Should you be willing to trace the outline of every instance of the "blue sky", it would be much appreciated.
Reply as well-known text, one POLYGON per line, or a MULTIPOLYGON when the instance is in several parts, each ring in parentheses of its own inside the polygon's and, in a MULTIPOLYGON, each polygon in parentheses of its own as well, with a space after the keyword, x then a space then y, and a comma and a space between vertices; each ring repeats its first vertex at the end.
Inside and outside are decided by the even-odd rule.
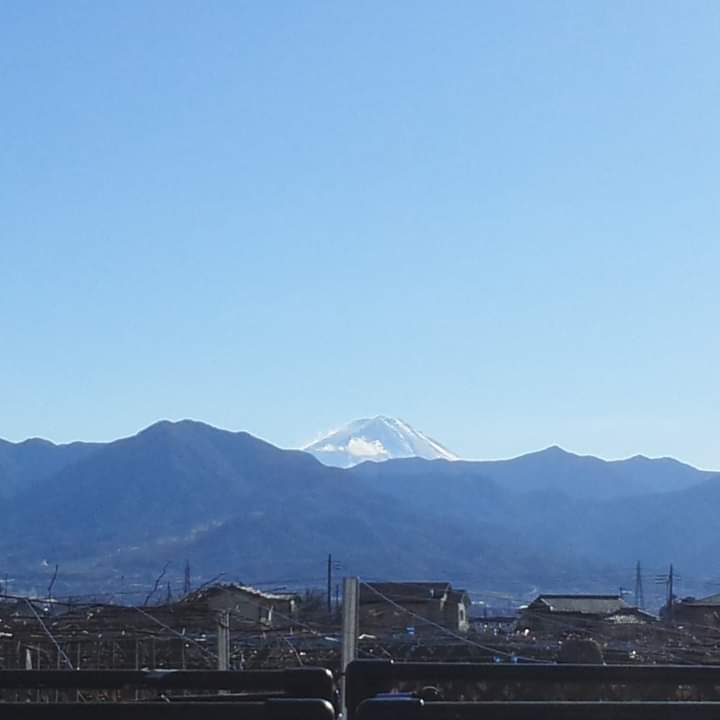
POLYGON ((554 444, 603 456, 673 455, 705 467, 720 467, 719 289, 720 249, 720 5, 713 2, 239 2, 25 2, 8 0, 0 15, 0 438, 107 439, 130 434, 157 419, 191 417, 293 446, 351 418, 377 414, 399 415, 466 457, 502 457, 554 444))

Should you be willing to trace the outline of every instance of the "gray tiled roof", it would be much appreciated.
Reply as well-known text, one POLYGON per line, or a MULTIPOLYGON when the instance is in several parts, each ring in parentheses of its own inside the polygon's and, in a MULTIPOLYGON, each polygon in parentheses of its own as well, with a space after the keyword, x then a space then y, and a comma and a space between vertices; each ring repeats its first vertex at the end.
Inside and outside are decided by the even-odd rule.
POLYGON ((582 614, 605 615, 629 607, 621 596, 613 595, 541 595, 531 604, 530 609, 536 609, 540 606, 544 606, 552 612, 561 613, 577 613, 582 614))
POLYGON ((362 583, 360 587, 360 604, 366 604, 384 602, 382 595, 397 603, 420 602, 426 602, 436 598, 441 598, 451 590, 451 583, 443 582, 375 582, 371 583, 362 583))

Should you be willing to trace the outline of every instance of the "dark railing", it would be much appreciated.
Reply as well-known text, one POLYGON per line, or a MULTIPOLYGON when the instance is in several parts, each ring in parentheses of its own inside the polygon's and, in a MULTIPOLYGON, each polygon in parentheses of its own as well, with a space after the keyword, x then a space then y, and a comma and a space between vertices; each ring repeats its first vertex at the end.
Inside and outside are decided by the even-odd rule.
POLYGON ((222 690, 232 693, 272 694, 290 698, 310 698, 335 701, 335 683, 331 672, 327 668, 307 668, 280 670, 224 671, 184 670, 128 671, 124 670, 29 670, 0 670, 0 689, 111 690, 129 689, 133 688, 160 691, 187 690, 222 690))
POLYGON ((712 702, 484 702, 450 702, 438 701, 426 702, 418 699, 399 698, 395 699, 372 699, 362 702, 355 716, 359 720, 718 720, 720 716, 720 703, 712 702))
POLYGON ((0 696, 11 697, 13 692, 35 691, 46 697, 44 702, 20 702, 0 702, 0 714, 12 720, 56 720, 59 714, 78 720, 213 720, 335 720, 336 690, 332 672, 323 668, 299 668, 282 670, 235 671, 173 670, 135 671, 114 670, 0 671, 0 696), (127 699, 113 702, 97 702, 98 694, 103 695, 103 691, 120 691, 127 699), (126 691, 133 689, 142 693, 142 700, 128 701, 126 691), (74 699, 70 702, 57 703, 58 694, 74 699), (188 696, 188 690, 209 694, 188 696), (80 691, 87 692, 88 696, 79 695, 80 691), (49 701, 51 695, 55 696, 55 702, 49 701))
POLYGON ((208 704, 200 702, 166 702, 73 703, 56 704, 52 703, 1 703, 0 710, 4 717, 14 720, 55 720, 59 717, 68 717, 74 720, 335 720, 335 711, 328 701, 317 699, 275 699, 242 703, 233 702, 208 704))
MULTIPOLYGON (((708 702, 720 698, 720 666, 425 663, 394 662, 387 660, 357 660, 349 664, 345 679, 347 709, 346 720, 645 720, 720 720, 720 702, 708 702)), ((234 671, 176 670, 134 671, 112 670, 0 671, 0 696, 13 702, 0 702, 0 714, 20 720, 54 720, 58 712, 71 712, 74 720, 143 720, 333 720, 336 713, 336 686, 331 672, 320 667, 282 670, 234 671), (40 702, 19 702, 32 692, 40 702), (135 689, 134 702, 127 691, 135 689), (120 702, 97 702, 114 698, 120 702), (68 701, 58 705, 58 696, 68 701)))
POLYGON ((678 717, 679 708, 685 708, 688 713, 698 713, 697 717, 714 717, 720 719, 720 704, 711 702, 671 703, 657 701, 678 700, 676 693, 681 686, 689 686, 713 698, 720 697, 720 666, 664 665, 491 664, 394 662, 390 660, 356 660, 348 666, 346 678, 346 700, 348 720, 355 720, 361 705, 365 702, 362 718, 407 717, 451 718, 475 718, 482 712, 501 718, 551 717, 592 719, 609 717, 605 708, 624 708, 623 713, 638 713, 631 717, 645 717, 641 708, 651 708, 659 713, 658 717, 678 717), (416 690, 424 686, 444 683, 485 684, 485 695, 497 693, 500 697, 488 697, 476 702, 445 702, 441 699, 423 701, 413 696, 376 697, 413 686, 416 690), (557 702, 563 697, 562 686, 575 696, 579 687, 584 695, 577 700, 601 700, 609 686, 624 686, 628 690, 621 695, 623 702, 612 702, 612 695, 603 702, 557 702), (512 688, 521 699, 533 698, 530 703, 513 701, 487 702, 507 698, 503 691, 512 688), (641 702, 628 702, 628 697, 641 702))

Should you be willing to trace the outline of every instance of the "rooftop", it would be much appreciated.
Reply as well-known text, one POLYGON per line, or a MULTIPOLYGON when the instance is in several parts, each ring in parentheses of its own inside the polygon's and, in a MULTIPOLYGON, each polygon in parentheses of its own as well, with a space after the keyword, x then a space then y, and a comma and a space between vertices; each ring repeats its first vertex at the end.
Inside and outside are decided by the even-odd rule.
POLYGON ((365 604, 385 602, 385 598, 397 603, 424 602, 443 597, 453 590, 449 582, 375 582, 373 583, 362 583, 360 587, 360 603, 365 604))
POLYGON ((231 583, 226 584, 218 584, 199 589, 185 596, 180 602, 185 603, 190 603, 197 602, 216 595, 224 593, 238 593, 251 596, 256 599, 260 599, 268 601, 283 601, 295 596, 288 593, 275 593, 265 592, 251 586, 247 586, 231 583))
POLYGON ((573 613, 599 615, 604 615, 616 612, 622 609, 630 607, 620 595, 597 595, 573 594, 569 595, 555 594, 542 594, 529 606, 531 610, 544 605, 550 612, 561 613, 573 613))

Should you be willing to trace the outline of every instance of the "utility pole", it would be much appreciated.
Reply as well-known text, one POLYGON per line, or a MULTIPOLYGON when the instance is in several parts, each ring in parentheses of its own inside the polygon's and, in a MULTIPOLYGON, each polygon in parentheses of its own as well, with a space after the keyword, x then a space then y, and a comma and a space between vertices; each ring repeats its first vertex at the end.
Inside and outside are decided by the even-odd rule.
POLYGON ((218 670, 225 671, 229 670, 230 650, 230 612, 226 610, 219 612, 217 616, 217 646, 218 670))
POLYGON ((184 592, 184 595, 188 595, 191 590, 191 584, 190 565, 189 560, 186 559, 185 563, 184 576, 184 584, 183 588, 184 592))
POLYGON ((332 618, 332 592, 333 570, 337 571, 342 568, 342 564, 337 561, 333 561, 331 554, 328 554, 327 565, 327 608, 328 616, 332 618))
POLYGON ((643 610, 645 606, 644 593, 642 579, 641 566, 640 561, 638 561, 636 567, 635 592, 635 606, 643 610))
POLYGON ((332 555, 328 553, 327 566, 327 608, 328 616, 332 615, 332 555))
POLYGON ((665 620, 666 624, 671 625, 673 621, 674 611, 674 583, 679 577, 674 572, 673 564, 670 564, 669 569, 669 573, 666 575, 661 575, 657 576, 656 581, 659 584, 665 584, 667 593, 666 602, 666 609, 665 620))
POLYGON ((349 663, 356 659, 357 651, 357 640, 359 628, 359 583, 357 577, 344 577, 343 582, 342 647, 341 664, 341 710, 347 718, 346 697, 346 674, 349 663))

